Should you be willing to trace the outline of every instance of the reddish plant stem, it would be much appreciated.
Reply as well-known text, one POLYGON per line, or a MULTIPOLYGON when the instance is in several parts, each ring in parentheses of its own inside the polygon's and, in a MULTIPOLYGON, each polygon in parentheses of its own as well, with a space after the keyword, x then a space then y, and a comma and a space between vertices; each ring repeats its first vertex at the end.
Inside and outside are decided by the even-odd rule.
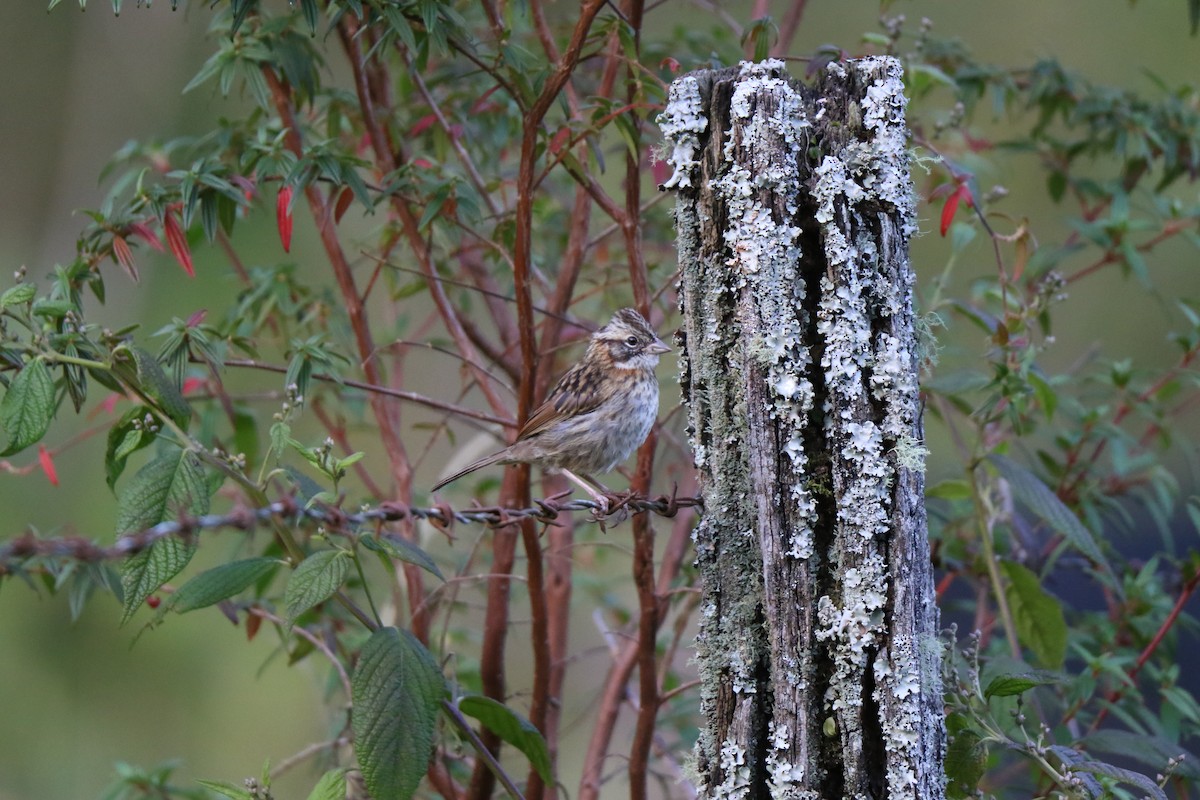
POLYGON ((1108 704, 1100 710, 1089 729, 1089 733, 1097 730, 1107 715, 1110 707, 1122 697, 1128 686, 1134 685, 1137 675, 1152 656, 1175 623, 1200 583, 1200 572, 1197 572, 1183 587, 1172 609, 1159 627, 1151 641, 1145 647, 1134 665, 1127 674, 1127 680, 1124 685, 1119 685, 1108 693, 1105 699, 1108 704))
MULTIPOLYGON (((316 184, 311 183, 305 187, 305 196, 341 295, 346 304, 348 317, 359 354, 361 367, 368 384, 383 385, 383 378, 373 357, 375 349, 365 311, 348 262, 337 237, 329 207, 316 184)), ((371 391, 367 397, 379 428, 380 438, 388 457, 397 496, 402 502, 409 502, 412 494, 412 470, 393 415, 383 394, 371 391)), ((285 142, 294 155, 302 157, 303 149, 299 126, 293 110, 290 88, 285 86, 271 68, 263 67, 262 72, 270 89, 277 112, 287 132, 285 142)), ((423 606, 424 579, 419 568, 406 563, 403 567, 408 595, 409 608, 414 610, 411 621, 412 633, 422 641, 428 641, 429 620, 424 614, 415 611, 423 606)), ((407 536, 412 536, 411 521, 402 524, 407 536)), ((364 116, 370 111, 364 107, 364 116)))
MULTIPOLYGON (((598 800, 603 769, 622 703, 627 694, 626 686, 641 654, 640 640, 633 640, 625 643, 614 659, 607 675, 598 705, 597 716, 584 761, 578 796, 580 800, 598 800)), ((676 517, 661 559, 655 595, 658 603, 656 618, 660 623, 666 613, 670 587, 678 576, 683 559, 690 546, 690 536, 694 517, 688 513, 676 517)))
MULTIPOLYGON (((1157 234, 1134 248, 1138 253, 1148 253, 1158 245, 1196 224, 1195 218, 1184 218, 1167 222, 1161 231, 1157 234)), ((1091 264, 1078 270, 1065 278, 1067 284, 1072 283, 1093 273, 1110 264, 1119 262, 1123 257, 1119 251, 1114 249, 1109 249, 1101 257, 1091 264)))
MULTIPOLYGON (((518 420, 523 423, 529 416, 533 408, 537 378, 538 357, 534 323, 531 279, 533 195, 539 136, 544 118, 575 68, 593 21, 604 4, 604 0, 585 0, 581 5, 579 17, 568 45, 544 83, 542 91, 523 117, 518 171, 513 266, 522 377, 518 390, 518 420)), ((533 630, 532 645, 534 659, 533 694, 529 721, 540 730, 544 730, 548 681, 549 651, 546 636, 545 598, 541 581, 541 549, 532 520, 525 520, 521 526, 528 564, 529 590, 533 630)), ((527 504, 529 495, 529 468, 524 466, 508 470, 504 487, 514 490, 501 496, 506 505, 527 504)), ((536 771, 531 770, 527 786, 528 800, 540 800, 544 787, 536 771)))
MULTIPOLYGON (((630 746, 629 767, 630 795, 633 800, 646 800, 647 778, 659 704, 659 688, 657 676, 656 641, 660 618, 660 605, 655 586, 654 529, 648 515, 637 515, 633 521, 634 548, 633 575, 638 594, 639 614, 637 643, 639 682, 639 704, 634 736, 630 746)), ((641 193, 641 121, 635 115, 633 127, 634 147, 626 155, 624 214, 621 221, 634 303, 645 318, 650 319, 650 297, 646 267, 642 252, 640 215, 641 193)), ((653 431, 638 451, 637 469, 631 488, 643 493, 649 489, 658 434, 653 431)), ((643 18, 643 0, 625 0, 623 10, 633 32, 635 51, 640 54, 640 35, 643 18)), ((631 64, 627 66, 626 103, 632 107, 638 102, 637 76, 631 64)))
POLYGON ((779 27, 779 37, 770 54, 774 57, 782 57, 787 55, 800 24, 807 4, 807 0, 793 0, 784 15, 779 27))
MULTIPOLYGON (((1161 376, 1149 387, 1137 395, 1135 402, 1122 401, 1113 415, 1111 424, 1115 427, 1121 424, 1124 420, 1138 405, 1147 401, 1164 389, 1175 377, 1189 368, 1192 363, 1200 353, 1200 343, 1185 352, 1176 365, 1161 376)), ((1079 463, 1081 451, 1088 437, 1084 436, 1068 453, 1065 462, 1064 476, 1057 490, 1057 495, 1065 501, 1072 499, 1088 472, 1088 468, 1082 468, 1071 478, 1072 468, 1079 463)), ((1107 447, 1108 438, 1102 438, 1096 445, 1086 465, 1094 465, 1107 447)))
MULTIPOLYGON (((550 753, 552 768, 556 768, 560 731, 563 689, 565 682, 568 659, 569 629, 573 566, 571 552, 575 539, 574 517, 570 514, 560 514, 555 526, 549 526, 546 532, 546 570, 545 591, 547 603, 547 632, 550 662, 547 684, 548 699, 544 733, 550 753)), ((545 477, 543 489, 545 496, 552 496, 569 488, 568 481, 559 474, 545 477)))
MULTIPOLYGON (((544 581, 544 561, 537 529, 533 520, 527 519, 521 522, 521 536, 527 559, 527 584, 530 602, 531 618, 531 648, 534 661, 529 720, 538 730, 544 732, 547 728, 547 715, 551 666, 548 617, 544 581)), ((539 772, 531 767, 527 780, 525 795, 528 800, 540 800, 546 787, 539 772)), ((527 477, 522 483, 522 489, 528 494, 529 482, 527 477)))
MULTIPOLYGON (((394 171, 397 165, 396 155, 380 122, 375 99, 372 95, 370 83, 357 36, 357 24, 352 15, 344 15, 339 26, 339 34, 353 70, 356 92, 362 111, 364 124, 375 155, 377 169, 384 174, 394 171)), ((391 208, 400 221, 411 250, 427 281, 431 295, 447 329, 457 346, 469 363, 476 361, 475 352, 459 321, 458 316, 434 270, 427 244, 421 233, 417 217, 404 199, 397 194, 390 197, 391 208)), ((498 416, 508 413, 505 404, 494 391, 484 372, 475 376, 480 388, 492 409, 498 416)))
MULTIPOLYGON (((637 661, 639 676, 639 705, 634 737, 630 747, 629 767, 630 795, 633 800, 644 800, 646 796, 649 760, 654 738, 655 724, 659 707, 659 687, 657 677, 656 640, 660 619, 660 603, 655 584, 654 563, 654 529, 649 515, 641 514, 633 518, 634 551, 633 562, 633 576, 638 595, 639 613, 637 641, 637 661)), ((657 437, 653 432, 639 450, 637 472, 632 485, 634 491, 644 491, 650 480, 657 437)))
MULTIPOLYGON (((645 318, 651 320, 650 297, 646 268, 641 243, 641 139, 642 121, 635 113, 633 120, 634 147, 626 152, 625 203, 622 228, 627 253, 631 286, 634 303, 645 318)), ((640 59, 640 36, 643 18, 643 0, 626 0, 624 10, 630 26, 633 30, 635 52, 640 59)), ((639 89, 634 65, 628 65, 626 101, 629 107, 637 105, 639 89)), ((639 455, 639 475, 641 472, 641 459, 639 455)), ((647 471, 646 475, 647 485, 650 477, 647 471)), ((654 456, 651 448, 648 457, 654 456)))

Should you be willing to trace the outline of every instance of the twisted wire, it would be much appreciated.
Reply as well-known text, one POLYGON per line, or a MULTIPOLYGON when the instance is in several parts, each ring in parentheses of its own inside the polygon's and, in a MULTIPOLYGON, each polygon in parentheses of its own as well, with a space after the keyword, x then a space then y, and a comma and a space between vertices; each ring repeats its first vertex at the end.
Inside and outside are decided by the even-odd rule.
POLYGON ((479 506, 458 510, 444 503, 425 508, 386 501, 374 507, 351 511, 325 504, 304 505, 290 496, 257 508, 237 507, 227 513, 196 516, 183 515, 139 531, 121 535, 112 545, 105 546, 83 536, 40 538, 32 532, 23 533, 0 546, 0 576, 13 574, 19 566, 32 559, 62 559, 90 563, 120 560, 142 551, 164 538, 175 537, 188 541, 201 531, 227 528, 247 531, 275 519, 294 524, 309 522, 340 533, 350 533, 359 528, 406 520, 426 521, 446 531, 456 524, 482 524, 498 528, 527 518, 549 525, 555 524, 560 513, 586 511, 603 527, 607 519, 623 519, 631 513, 652 513, 669 519, 685 508, 703 509, 703 500, 698 497, 680 497, 673 493, 651 497, 629 493, 607 495, 607 510, 598 502, 586 499, 566 499, 568 491, 535 501, 527 508, 507 508, 499 506, 479 506))

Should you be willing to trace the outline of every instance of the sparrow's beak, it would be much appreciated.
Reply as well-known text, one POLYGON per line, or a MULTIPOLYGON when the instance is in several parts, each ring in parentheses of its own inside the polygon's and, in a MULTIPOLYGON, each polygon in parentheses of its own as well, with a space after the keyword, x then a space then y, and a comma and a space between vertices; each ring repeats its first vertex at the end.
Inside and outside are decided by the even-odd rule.
POLYGON ((671 352, 671 348, 665 345, 657 336, 646 348, 646 352, 657 355, 671 352))

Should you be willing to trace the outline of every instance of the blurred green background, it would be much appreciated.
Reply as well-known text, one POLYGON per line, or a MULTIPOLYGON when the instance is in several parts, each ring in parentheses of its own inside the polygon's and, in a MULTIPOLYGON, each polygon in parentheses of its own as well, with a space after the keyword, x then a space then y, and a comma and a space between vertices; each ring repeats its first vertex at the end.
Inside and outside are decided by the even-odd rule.
MULTIPOLYGON (((185 758, 178 782, 198 777, 236 782, 258 773, 266 756, 276 762, 335 731, 341 720, 323 704, 325 672, 321 665, 286 668, 267 629, 253 642, 213 610, 174 619, 134 641, 146 614, 118 630, 119 608, 109 598, 90 604, 78 622, 71 625, 67 601, 8 582, 0 593, 0 800, 49 800, 98 797, 120 759, 146 766, 174 757, 185 758)), ((97 179, 108 157, 127 140, 204 131, 218 115, 236 113, 237 105, 204 88, 185 96, 180 91, 212 51, 204 35, 211 15, 205 2, 184 3, 173 13, 167 0, 140 9, 130 0, 119 19, 97 0, 82 14, 72 0, 47 15, 45 0, 10 0, 0 6, 0 287, 10 285, 12 271, 24 265, 36 280, 72 257, 75 234, 85 223, 77 210, 99 205, 106 189, 97 179)), ((888 13, 905 13, 912 28, 926 15, 940 34, 961 36, 982 61, 1022 66, 1048 54, 1094 81, 1153 92, 1149 71, 1173 87, 1200 77, 1200 41, 1188 35, 1186 3, 1103 0, 983 2, 895 2, 888 13)), ((1151 260, 1159 291, 1151 294, 1113 270, 1077 290, 1059 315, 1058 344, 1046 357, 1061 368, 1096 344, 1112 357, 1134 356, 1147 367, 1164 366, 1175 358, 1164 337, 1177 320, 1170 299, 1197 293, 1196 252, 1181 242, 1166 246, 1151 260)), ((62 485, 52 488, 37 471, 22 476, 0 473, 1 538, 34 526, 43 533, 78 533, 106 541, 112 534, 115 504, 102 479, 103 436, 85 440, 57 460, 62 485)), ((233 287, 216 280, 190 282, 168 258, 139 251, 142 285, 113 278, 102 319, 141 321, 147 334, 172 317, 223 304, 222 293, 233 287)), ((812 0, 792 52, 805 55, 828 42, 856 52, 862 32, 878 30, 879 3, 862 0, 812 0)), ((1004 183, 1011 195, 1001 207, 1030 216, 1040 238, 1062 235, 1031 155, 1003 175, 980 174, 981 186, 1004 183)), ((923 281, 940 273, 948 249, 936 232, 936 211, 921 206, 923 237, 914 246, 914 262, 923 281)), ((693 27, 715 17, 701 5, 672 0, 653 11, 648 36, 688 20, 693 27)), ((239 244, 259 259, 279 258, 269 213, 239 233, 239 244)), ((977 241, 956 282, 961 285, 994 269, 989 248, 977 241)), ((279 782, 276 797, 303 797, 311 785, 312 774, 303 769, 279 782)), ((969 338, 946 342, 951 354, 979 351, 978 332, 958 324, 950 333, 969 338)), ((55 445, 88 428, 87 420, 62 419, 50 434, 55 445)), ((749 4, 721 4, 731 17, 746 24, 749 4)), ((215 252, 197 250, 197 270, 221 263, 215 252)), ((219 534, 214 549, 236 546, 235 533, 219 534)), ((304 243, 306 219, 297 214, 297 242, 304 243)), ((23 452, 12 463, 24 468, 35 456, 23 452)), ((936 439, 930 472, 940 469, 936 439)), ((555 13, 566 13, 568 0, 558 0, 555 13)))

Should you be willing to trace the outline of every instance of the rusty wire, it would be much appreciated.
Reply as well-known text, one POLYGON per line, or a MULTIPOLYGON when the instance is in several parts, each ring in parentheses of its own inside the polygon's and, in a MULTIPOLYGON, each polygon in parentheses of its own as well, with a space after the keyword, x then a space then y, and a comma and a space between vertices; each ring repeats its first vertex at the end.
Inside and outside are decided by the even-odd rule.
POLYGON ((227 513, 196 516, 181 515, 143 530, 122 535, 111 545, 105 546, 82 536, 40 538, 31 532, 22 533, 0 546, 0 577, 12 574, 24 563, 32 559, 60 559, 88 563, 120 560, 145 550, 159 540, 174 536, 189 542, 201 531, 227 528, 248 531, 273 519, 293 524, 304 522, 321 526, 334 532, 353 535, 365 527, 373 530, 385 523, 413 520, 427 521, 446 531, 456 523, 503 527, 527 518, 552 526, 561 512, 585 511, 603 528, 606 521, 621 521, 631 513, 650 513, 669 518, 686 508, 702 509, 703 501, 698 497, 680 497, 673 493, 652 498, 631 493, 607 495, 607 511, 602 515, 599 502, 585 499, 566 500, 568 491, 535 501, 528 508, 506 508, 498 506, 479 506, 457 510, 444 503, 431 507, 417 507, 395 502, 387 502, 357 511, 347 511, 336 506, 317 503, 305 505, 290 496, 257 508, 237 507, 227 513))

